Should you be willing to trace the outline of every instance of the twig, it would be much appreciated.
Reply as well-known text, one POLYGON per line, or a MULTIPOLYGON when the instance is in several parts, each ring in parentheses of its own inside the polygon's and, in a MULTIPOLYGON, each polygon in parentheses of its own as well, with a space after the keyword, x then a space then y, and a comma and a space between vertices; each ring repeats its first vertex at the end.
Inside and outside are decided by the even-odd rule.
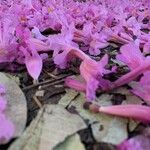
POLYGON ((45 70, 43 70, 47 75, 55 79, 57 79, 57 76, 53 74, 48 72, 45 70))
POLYGON ((58 80, 60 80, 73 74, 68 74, 66 75, 62 75, 56 79, 50 79, 42 82, 36 83, 38 84, 33 84, 23 88, 22 90, 24 91, 29 90, 32 88, 34 88, 38 86, 50 83, 54 82, 58 80))
POLYGON ((40 90, 46 88, 50 86, 56 85, 64 82, 64 79, 60 80, 44 85, 39 87, 40 90))
POLYGON ((42 105, 38 98, 37 98, 34 94, 33 99, 40 109, 42 108, 42 105))

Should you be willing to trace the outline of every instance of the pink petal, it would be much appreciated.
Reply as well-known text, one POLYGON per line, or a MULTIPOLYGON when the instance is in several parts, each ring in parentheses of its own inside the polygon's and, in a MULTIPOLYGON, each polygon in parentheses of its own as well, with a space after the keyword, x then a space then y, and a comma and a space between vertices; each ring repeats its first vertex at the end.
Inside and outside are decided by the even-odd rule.
POLYGON ((86 83, 86 95, 88 100, 94 100, 95 98, 95 93, 98 87, 101 86, 106 84, 103 84, 101 85, 101 82, 99 82, 103 80, 100 80, 104 73, 106 73, 106 72, 105 68, 104 68, 107 63, 108 59, 108 56, 106 55, 98 62, 97 62, 91 59, 86 59, 82 62, 80 66, 80 70, 81 76, 85 79, 86 83))
POLYGON ((49 50, 49 46, 47 44, 40 40, 35 38, 31 38, 27 41, 31 44, 33 44, 33 45, 37 51, 48 51, 49 50))
POLYGON ((0 98, 0 113, 4 111, 6 107, 7 103, 7 102, 1 95, 0 98))
POLYGON ((127 44, 121 47, 120 50, 121 54, 117 55, 117 59, 123 62, 127 65, 128 65, 128 66, 131 70, 136 68, 140 66, 143 62, 145 58, 144 57, 141 52, 138 46, 133 43, 128 43, 130 44, 127 44))
POLYGON ((86 85, 85 84, 80 82, 76 80, 71 78, 72 77, 67 77, 65 80, 65 85, 78 91, 85 92, 86 90, 86 85))
POLYGON ((128 140, 126 140, 119 145, 118 144, 117 150, 149 150, 150 146, 150 137, 142 136, 143 135, 140 135, 136 136, 128 140))
POLYGON ((42 70, 42 66, 43 66, 42 60, 39 54, 36 54, 32 56, 28 56, 25 58, 25 62, 28 72, 33 79, 37 80, 42 70))
POLYGON ((0 94, 2 95, 6 93, 6 89, 4 85, 0 85, 0 94))
POLYGON ((25 57, 25 62, 24 62, 26 66, 27 70, 30 75, 34 80, 38 80, 38 78, 42 70, 43 64, 42 59, 38 53, 37 52, 34 46, 28 43, 27 47, 26 48, 22 47, 20 47, 20 51, 22 51, 25 57), (30 52, 30 53, 28 52, 29 50, 30 52))
POLYGON ((146 103, 150 105, 150 72, 148 71, 147 73, 146 71, 142 77, 139 82, 135 82, 134 84, 131 84, 131 87, 134 89, 130 90, 135 94, 142 98, 146 103))
POLYGON ((14 124, 13 126, 12 122, 9 121, 4 114, 0 113, 0 144, 3 144, 9 141, 12 137, 14 133, 15 129, 14 128, 14 124))
POLYGON ((58 54, 54 57, 54 63, 60 67, 61 69, 65 69, 67 65, 68 57, 69 50, 64 50, 62 53, 58 54))
POLYGON ((106 106, 102 106, 99 108, 99 112, 102 112, 108 114, 115 115, 123 117, 128 117, 142 121, 148 123, 150 123, 150 108, 149 106, 137 105, 128 104, 126 105, 122 105, 108 106, 104 107, 106 106))

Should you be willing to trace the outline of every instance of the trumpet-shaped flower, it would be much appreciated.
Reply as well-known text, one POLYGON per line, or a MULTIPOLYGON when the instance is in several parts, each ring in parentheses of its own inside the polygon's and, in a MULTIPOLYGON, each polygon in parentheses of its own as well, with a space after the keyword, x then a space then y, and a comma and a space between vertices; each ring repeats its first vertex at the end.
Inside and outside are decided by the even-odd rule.
POLYGON ((148 106, 141 105, 129 104, 121 105, 105 106, 99 106, 95 104, 93 104, 90 102, 86 103, 84 105, 85 108, 90 110, 96 113, 98 112, 102 113, 111 114, 109 115, 114 115, 118 116, 131 118, 141 121, 145 123, 150 123, 150 116, 149 118, 150 111, 150 107, 148 106))
POLYGON ((123 62, 132 70, 140 66, 143 62, 145 58, 141 52, 138 46, 133 43, 128 43, 130 44, 127 44, 121 47, 120 50, 121 54, 117 55, 117 59, 123 62))
POLYGON ((150 105, 150 72, 145 72, 143 76, 142 77, 139 82, 135 82, 134 84, 131 84, 132 89, 133 87, 132 92, 143 99, 146 103, 150 105))
POLYGON ((104 68, 105 66, 108 62, 108 56, 106 55, 98 62, 97 62, 91 59, 86 59, 81 63, 80 67, 80 71, 81 75, 84 79, 86 82, 86 95, 88 100, 94 100, 95 98, 95 93, 97 88, 101 86, 101 80, 102 82, 101 78, 103 75, 107 73, 107 70, 104 68))
MULTIPOLYGON (((105 66, 108 62, 108 56, 106 55, 98 62, 97 62, 94 60, 93 60, 87 55, 79 50, 70 50, 69 54, 72 56, 74 56, 79 57, 82 61, 80 67, 80 71, 81 75, 85 81, 85 86, 86 96, 88 100, 94 100, 95 98, 95 93, 96 91, 99 87, 104 88, 108 87, 108 82, 102 78, 103 75, 108 73, 111 71, 109 71, 104 68, 105 66)), ((82 90, 84 89, 84 85, 82 84, 78 84, 78 82, 74 82, 76 81, 74 79, 72 84, 70 80, 70 82, 66 82, 67 85, 71 87, 76 86, 73 88, 82 90)))
POLYGON ((126 84, 137 78, 137 77, 143 73, 144 73, 150 70, 150 57, 144 57, 140 51, 140 49, 134 44, 130 43, 126 45, 124 45, 121 49, 121 54, 118 55, 117 58, 122 61, 126 64, 128 65, 128 66, 131 70, 130 72, 124 75, 117 80, 113 83, 112 87, 109 88, 112 89, 116 87, 118 87, 124 84, 126 84))

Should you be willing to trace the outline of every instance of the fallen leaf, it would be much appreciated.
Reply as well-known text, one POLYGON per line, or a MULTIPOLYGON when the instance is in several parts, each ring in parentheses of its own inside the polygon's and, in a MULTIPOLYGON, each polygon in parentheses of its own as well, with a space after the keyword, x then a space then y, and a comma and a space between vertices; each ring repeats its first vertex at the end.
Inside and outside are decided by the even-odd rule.
POLYGON ((94 137, 97 142, 103 142, 110 143, 116 145, 120 144, 120 143, 128 137, 127 128, 127 120, 122 118, 114 117, 109 117, 111 118, 106 117, 102 119, 101 120, 101 121, 97 123, 95 123, 91 125, 92 131, 94 137))
POLYGON ((45 105, 39 112, 37 117, 33 120, 31 124, 23 134, 17 141, 13 143, 9 149, 10 150, 51 150, 57 145, 62 142, 69 136, 73 134, 82 129, 86 128, 86 125, 82 119, 77 115, 69 113, 63 106, 59 105, 45 105))
MULTIPOLYGON (((77 112, 86 120, 88 120, 89 125, 91 125, 93 135, 96 141, 100 142, 104 142, 113 144, 117 145, 128 137, 127 127, 128 119, 118 117, 104 114, 102 113, 93 113, 87 110, 83 109, 83 105, 86 100, 85 95, 82 93, 78 96, 72 101, 71 102, 68 108, 73 106, 74 107, 75 107, 77 112), (102 126, 102 130, 101 128, 102 126)), ((101 95, 94 103, 97 103, 101 105, 110 105, 111 103, 111 95, 107 94, 103 94, 105 95, 101 95)))
POLYGON ((3 73, 0 73, 0 84, 4 85, 6 89, 6 96, 5 96, 7 101, 7 105, 6 114, 11 121, 12 121, 15 126, 15 132, 14 137, 17 137, 21 135, 24 129, 26 124, 27 114, 27 106, 25 97, 23 93, 20 88, 15 81, 10 78, 3 73))
POLYGON ((107 106, 112 105, 111 98, 112 100, 113 95, 107 94, 102 94, 101 96, 97 98, 97 103, 101 106, 102 105, 103 106, 107 106))
POLYGON ((138 126, 140 122, 136 120, 130 119, 128 124, 128 128, 130 132, 133 132, 137 126, 138 126))
POLYGON ((85 150, 85 148, 80 139, 80 138, 78 134, 74 134, 74 135, 68 137, 65 141, 54 148, 53 150, 85 150))
MULTIPOLYGON (((112 92, 114 93, 118 93, 126 96, 126 100, 121 103, 123 104, 137 104, 141 105, 143 102, 141 99, 132 93, 127 89, 123 87, 116 89, 112 92)), ((128 124, 129 130, 130 132, 134 131, 137 126, 138 126, 139 122, 140 121, 136 121, 132 119, 129 119, 129 126, 128 124)))
POLYGON ((126 100, 122 102, 124 103, 122 104, 142 104, 143 102, 141 99, 132 93, 127 89, 123 87, 116 89, 112 91, 112 93, 116 93, 121 94, 126 96, 126 100))
POLYGON ((66 94, 59 100, 59 104, 63 105, 65 108, 68 104, 69 106, 69 104, 78 94, 78 92, 74 90, 70 89, 66 89, 66 94))
POLYGON ((8 73, 5 73, 6 76, 9 77, 9 78, 17 83, 17 85, 20 85, 20 81, 19 77, 12 75, 8 73))

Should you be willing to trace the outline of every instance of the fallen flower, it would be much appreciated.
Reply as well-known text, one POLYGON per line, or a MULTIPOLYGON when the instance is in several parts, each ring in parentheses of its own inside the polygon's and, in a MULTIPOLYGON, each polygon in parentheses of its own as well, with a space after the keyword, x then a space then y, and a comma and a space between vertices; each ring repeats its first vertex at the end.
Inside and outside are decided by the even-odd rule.
MULTIPOLYGON (((103 56, 103 57, 100 61, 96 62, 97 61, 93 60, 87 55, 79 50, 70 50, 68 53, 68 55, 79 57, 82 61, 80 67, 80 71, 81 75, 85 81, 85 87, 78 82, 75 82, 75 80, 68 80, 71 82, 66 81, 66 85, 75 89, 80 89, 78 90, 83 91, 86 86, 86 96, 88 100, 94 100, 95 98, 95 93, 97 88, 100 87, 105 88, 103 87, 104 85, 106 89, 108 87, 107 83, 108 84, 106 80, 102 79, 102 76, 105 74, 109 73, 110 71, 104 68, 108 61, 108 57, 107 55, 103 56)), ((66 56, 67 58, 67 55, 66 56)))
POLYGON ((141 135, 137 135, 139 136, 136 136, 132 138, 131 138, 128 140, 123 141, 122 143, 117 146, 117 150, 149 150, 150 144, 150 137, 148 137, 141 135))
POLYGON ((129 85, 134 89, 130 90, 136 95, 140 97, 149 105, 150 105, 150 71, 146 72, 145 72, 143 76, 141 78, 139 82, 134 82, 129 85))
POLYGON ((85 92, 86 91, 86 87, 85 83, 82 83, 76 80, 71 78, 72 77, 67 77, 65 80, 65 85, 69 87, 78 91, 85 92))
POLYGON ((149 56, 145 57, 142 54, 140 50, 135 44, 131 43, 124 45, 121 49, 121 54, 118 55, 117 58, 122 61, 126 64, 128 65, 128 66, 131 70, 130 72, 124 75, 114 82, 109 89, 112 89, 118 87, 122 85, 127 84, 138 77, 140 75, 145 72, 149 71, 150 69, 150 58, 149 56))
POLYGON ((89 103, 91 102, 86 102, 84 106, 85 109, 88 109, 92 111, 92 112, 99 113, 104 113, 108 114, 113 115, 124 117, 127 117, 135 119, 141 121, 145 123, 150 123, 150 108, 149 106, 137 105, 131 104, 121 105, 105 106, 99 106, 95 104, 89 103))
POLYGON ((42 60, 42 59, 38 53, 37 52, 33 45, 32 46, 30 45, 26 48, 22 47, 20 48, 24 54, 25 56, 25 64, 29 74, 30 74, 30 75, 34 80, 38 80, 38 78, 41 72, 43 63, 42 60), (30 49, 31 55, 28 51, 28 47, 30 49))
POLYGON ((104 84, 102 83, 101 85, 102 80, 102 76, 107 73, 107 70, 104 68, 108 61, 108 56, 106 55, 98 62, 97 62, 91 59, 86 59, 81 63, 80 67, 80 71, 81 75, 84 79, 86 82, 86 96, 88 100, 94 100, 96 98, 95 95, 96 90, 104 84))
POLYGON ((2 113, 0 113, 0 144, 3 144, 7 142, 11 139, 13 135, 15 130, 14 131, 14 126, 11 121, 7 119, 5 115, 2 113))
POLYGON ((128 67, 132 70, 140 66, 144 62, 145 58, 141 52, 138 46, 133 43, 128 43, 130 44, 123 45, 120 49, 121 54, 118 54, 117 56, 117 60, 124 62, 128 67))

